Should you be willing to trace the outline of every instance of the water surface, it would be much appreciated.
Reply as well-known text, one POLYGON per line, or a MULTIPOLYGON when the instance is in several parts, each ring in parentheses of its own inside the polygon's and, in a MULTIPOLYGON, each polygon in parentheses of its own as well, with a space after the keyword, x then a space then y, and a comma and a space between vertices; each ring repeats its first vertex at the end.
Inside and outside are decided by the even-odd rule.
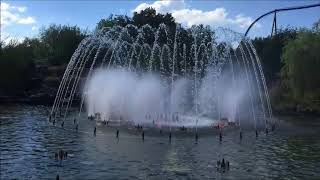
POLYGON ((1 142, 0 147, 1 179, 54 179, 57 174, 63 179, 320 179, 320 118, 292 117, 279 117, 280 125, 274 133, 267 135, 261 133, 256 140, 254 132, 248 131, 244 132, 244 137, 242 141, 239 140, 239 132, 236 130, 225 132, 222 143, 220 143, 217 135, 200 135, 200 139, 195 143, 194 137, 173 137, 171 143, 168 140, 167 136, 150 136, 146 135, 143 143, 139 134, 135 135, 121 131, 119 140, 115 138, 115 130, 111 128, 98 128, 97 137, 93 136, 90 122, 81 124, 78 132, 72 131, 73 127, 72 119, 65 124, 65 129, 50 125, 47 120, 47 113, 48 107, 40 106, 10 105, 0 105, 0 124, 1 142), (216 168, 216 161, 223 157, 230 161, 231 166, 228 172, 218 172, 216 168), (61 149, 68 151, 70 156, 64 161, 55 160, 54 153, 61 149))

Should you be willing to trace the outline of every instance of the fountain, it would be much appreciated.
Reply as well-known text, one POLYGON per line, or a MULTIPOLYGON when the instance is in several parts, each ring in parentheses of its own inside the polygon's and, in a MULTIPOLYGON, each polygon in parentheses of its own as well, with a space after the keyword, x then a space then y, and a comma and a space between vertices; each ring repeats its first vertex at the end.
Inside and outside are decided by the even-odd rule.
POLYGON ((162 23, 157 29, 153 28, 149 25, 145 25, 139 28, 133 25, 122 27, 105 28, 87 37, 81 42, 71 58, 62 78, 50 115, 50 119, 66 121, 72 118, 78 127, 79 122, 87 121, 87 117, 100 123, 107 124, 111 126, 129 126, 141 128, 149 127, 169 129, 171 136, 171 129, 179 129, 183 131, 190 127, 195 130, 198 139, 198 128, 218 127, 220 129, 226 126, 233 125, 242 128, 249 128, 265 130, 271 128, 273 123, 271 106, 261 63, 256 51, 251 41, 240 34, 224 28, 212 29, 208 27, 196 26, 186 29, 177 24, 174 31, 162 23), (78 115, 70 115, 75 108, 78 115))

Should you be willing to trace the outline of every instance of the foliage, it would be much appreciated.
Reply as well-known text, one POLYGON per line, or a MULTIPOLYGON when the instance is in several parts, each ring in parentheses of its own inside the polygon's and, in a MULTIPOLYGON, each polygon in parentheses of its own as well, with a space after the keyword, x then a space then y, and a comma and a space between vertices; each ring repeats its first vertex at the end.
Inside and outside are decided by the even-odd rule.
MULTIPOLYGON (((252 41, 261 59, 268 86, 271 88, 271 98, 274 108, 281 107, 296 110, 297 105, 304 108, 317 109, 320 113, 320 108, 319 104, 313 102, 320 99, 320 56, 319 52, 320 46, 320 19, 314 25, 312 30, 286 28, 278 31, 276 35, 263 38, 257 38, 252 41)), ((36 67, 38 63, 48 65, 46 76, 42 77, 47 84, 46 78, 55 82, 62 75, 62 71, 80 42, 86 37, 88 33, 75 26, 53 24, 48 27, 44 27, 40 30, 39 37, 35 38, 27 38, 21 44, 16 41, 11 41, 8 45, 1 41, 0 68, 0 95, 5 94, 21 94, 30 88, 30 82, 35 77, 36 71, 36 67)), ((132 24, 140 28, 148 23, 150 26, 142 29, 144 34, 143 43, 149 44, 152 49, 155 36, 153 33, 161 24, 165 24, 168 29, 161 29, 159 33, 159 38, 157 43, 161 46, 166 43, 173 50, 173 39, 177 37, 178 44, 176 54, 172 50, 172 54, 180 63, 176 63, 177 69, 184 69, 180 67, 187 67, 184 71, 192 70, 194 63, 192 60, 195 53, 192 52, 192 45, 196 43, 199 48, 201 43, 206 46, 215 41, 215 33, 207 26, 200 25, 189 28, 184 28, 177 24, 171 14, 158 14, 155 9, 149 8, 134 13, 132 18, 125 15, 111 15, 105 19, 101 19, 97 24, 96 31, 117 26, 123 27, 127 26, 130 36, 135 36, 138 34, 137 29, 127 25, 132 24), (177 25, 180 33, 175 37, 176 29, 177 25)), ((145 58, 140 65, 147 69, 148 64, 147 59, 151 55, 145 52, 140 58, 145 58)), ((206 63, 208 59, 198 56, 206 63)))
POLYGON ((42 28, 39 38, 27 38, 21 43, 15 40, 11 40, 8 44, 1 42, 0 67, 0 95, 5 94, 22 94, 32 86, 31 80, 35 77, 36 69, 36 64, 50 64, 48 65, 66 64, 82 39, 85 37, 86 33, 82 31, 76 26, 70 26, 52 25, 47 28, 42 28))
POLYGON ((287 42, 284 47, 281 56, 283 66, 281 69, 281 79, 277 81, 271 89, 271 101, 275 109, 281 111, 308 112, 320 112, 320 70, 319 72, 320 64, 320 56, 319 52, 320 46, 320 30, 314 27, 312 30, 303 29, 297 30, 296 38, 287 42))
POLYGON ((46 28, 42 28, 40 31, 40 39, 48 49, 48 53, 49 63, 56 65, 65 64, 68 62, 79 43, 83 40, 86 35, 86 32, 83 32, 79 27, 75 26, 69 26, 63 25, 65 26, 57 25, 53 24, 46 28))
POLYGON ((24 90, 26 90, 31 79, 34 71, 34 64, 32 60, 32 49, 24 44, 17 44, 17 42, 11 41, 9 44, 1 48, 0 61, 0 81, 1 85, 0 90, 0 94, 15 94, 24 90))
POLYGON ((47 58, 49 54, 48 50, 48 46, 44 43, 39 40, 41 39, 35 38, 26 38, 23 42, 22 44, 27 47, 31 50, 33 59, 40 59, 47 58))
POLYGON ((283 65, 283 64, 281 60, 281 56, 283 52, 283 48, 288 41, 292 40, 296 37, 297 31, 296 29, 288 28, 279 31, 276 35, 272 36, 269 36, 265 38, 257 38, 253 40, 253 43, 261 59, 263 66, 266 78, 267 83, 271 83, 276 80, 280 78, 280 74, 279 73, 283 65))
POLYGON ((168 13, 166 14, 161 14, 157 13, 155 9, 151 8, 147 8, 139 12, 134 12, 132 20, 133 20, 133 24, 137 26, 138 27, 140 27, 146 24, 148 24, 152 27, 155 28, 159 27, 160 24, 165 24, 169 27, 175 27, 176 24, 174 19, 172 15, 168 13))
POLYGON ((115 15, 111 14, 108 18, 104 19, 102 19, 97 23, 96 30, 100 30, 106 27, 110 27, 119 26, 124 27, 129 24, 133 24, 139 28, 144 25, 148 24, 152 27, 154 28, 158 28, 161 23, 166 24, 167 27, 173 28, 175 29, 176 24, 174 19, 172 15, 168 13, 166 14, 161 14, 157 13, 155 9, 151 8, 146 9, 139 12, 134 12, 133 17, 131 18, 125 15, 115 15))
POLYGON ((111 14, 107 19, 102 19, 97 23, 96 30, 100 30, 106 27, 110 27, 119 26, 123 27, 127 25, 128 24, 132 24, 132 19, 129 17, 125 15, 115 15, 111 14))
POLYGON ((320 19, 312 25, 314 26, 312 27, 313 31, 318 32, 320 32, 320 19))
POLYGON ((287 43, 285 47, 284 46, 284 51, 282 56, 282 60, 284 64, 282 71, 283 78, 288 81, 288 85, 293 94, 295 98, 305 98, 310 99, 317 98, 316 95, 320 100, 320 70, 320 56, 319 52, 320 46, 320 36, 319 32, 315 32, 308 30, 301 30, 298 34, 296 39, 287 43))

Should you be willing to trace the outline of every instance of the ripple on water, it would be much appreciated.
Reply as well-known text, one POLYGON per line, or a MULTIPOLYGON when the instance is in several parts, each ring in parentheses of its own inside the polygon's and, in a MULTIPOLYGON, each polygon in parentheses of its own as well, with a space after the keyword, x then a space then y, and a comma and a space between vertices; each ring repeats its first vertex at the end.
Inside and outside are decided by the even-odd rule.
POLYGON ((229 132, 225 134, 224 141, 220 144, 216 136, 201 137, 196 145, 193 137, 173 138, 171 144, 166 137, 146 137, 144 144, 138 136, 121 133, 119 141, 114 138, 114 130, 108 129, 100 131, 97 137, 92 137, 92 126, 81 123, 81 129, 89 133, 77 133, 66 130, 73 127, 72 120, 65 124, 65 130, 47 124, 45 107, 22 106, 0 107, 0 123, 1 143, 0 147, 1 173, 0 179, 52 179, 57 174, 66 179, 105 179, 105 177, 112 179, 224 179, 284 179, 290 177, 290 179, 309 179, 320 177, 320 144, 319 123, 311 126, 297 126, 291 123, 287 129, 285 124, 281 124, 280 129, 276 133, 266 136, 262 134, 256 139, 251 131, 246 133, 242 142, 239 141, 238 133, 229 132), (231 163, 230 171, 226 173, 216 172, 216 161, 223 157, 231 163), (62 149, 68 151, 68 159, 60 162, 54 159, 54 153, 62 149))

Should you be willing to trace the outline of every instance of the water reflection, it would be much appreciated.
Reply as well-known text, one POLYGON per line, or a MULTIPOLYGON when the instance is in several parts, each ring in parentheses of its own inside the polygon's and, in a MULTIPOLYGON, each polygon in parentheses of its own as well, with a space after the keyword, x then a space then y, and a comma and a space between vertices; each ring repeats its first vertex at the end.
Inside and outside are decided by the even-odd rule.
POLYGON ((222 178, 229 179, 307 179, 320 177, 320 132, 319 120, 299 120, 287 121, 282 120, 279 129, 273 134, 267 136, 261 133, 257 139, 254 132, 244 132, 244 138, 240 143, 238 130, 225 133, 222 143, 219 143, 218 136, 201 136, 196 144, 193 137, 173 137, 172 142, 169 143, 168 137, 158 137, 146 135, 144 143, 141 139, 141 134, 131 134, 121 131, 119 141, 115 136, 115 129, 98 129, 96 138, 92 133, 92 126, 88 123, 81 123, 80 130, 86 130, 91 133, 85 133, 66 130, 68 127, 72 128, 72 122, 66 124, 66 129, 47 124, 47 108, 43 106, 13 106, 0 106, 0 122, 1 142, 0 140, 1 179, 41 179, 54 178, 58 173, 61 179, 116 179, 120 178, 135 179, 200 179, 213 178, 218 179, 222 178), (231 162, 230 171, 222 173, 216 171, 216 161, 223 158, 231 162), (68 159, 60 162, 54 158, 54 153, 62 149, 69 152, 68 159))

